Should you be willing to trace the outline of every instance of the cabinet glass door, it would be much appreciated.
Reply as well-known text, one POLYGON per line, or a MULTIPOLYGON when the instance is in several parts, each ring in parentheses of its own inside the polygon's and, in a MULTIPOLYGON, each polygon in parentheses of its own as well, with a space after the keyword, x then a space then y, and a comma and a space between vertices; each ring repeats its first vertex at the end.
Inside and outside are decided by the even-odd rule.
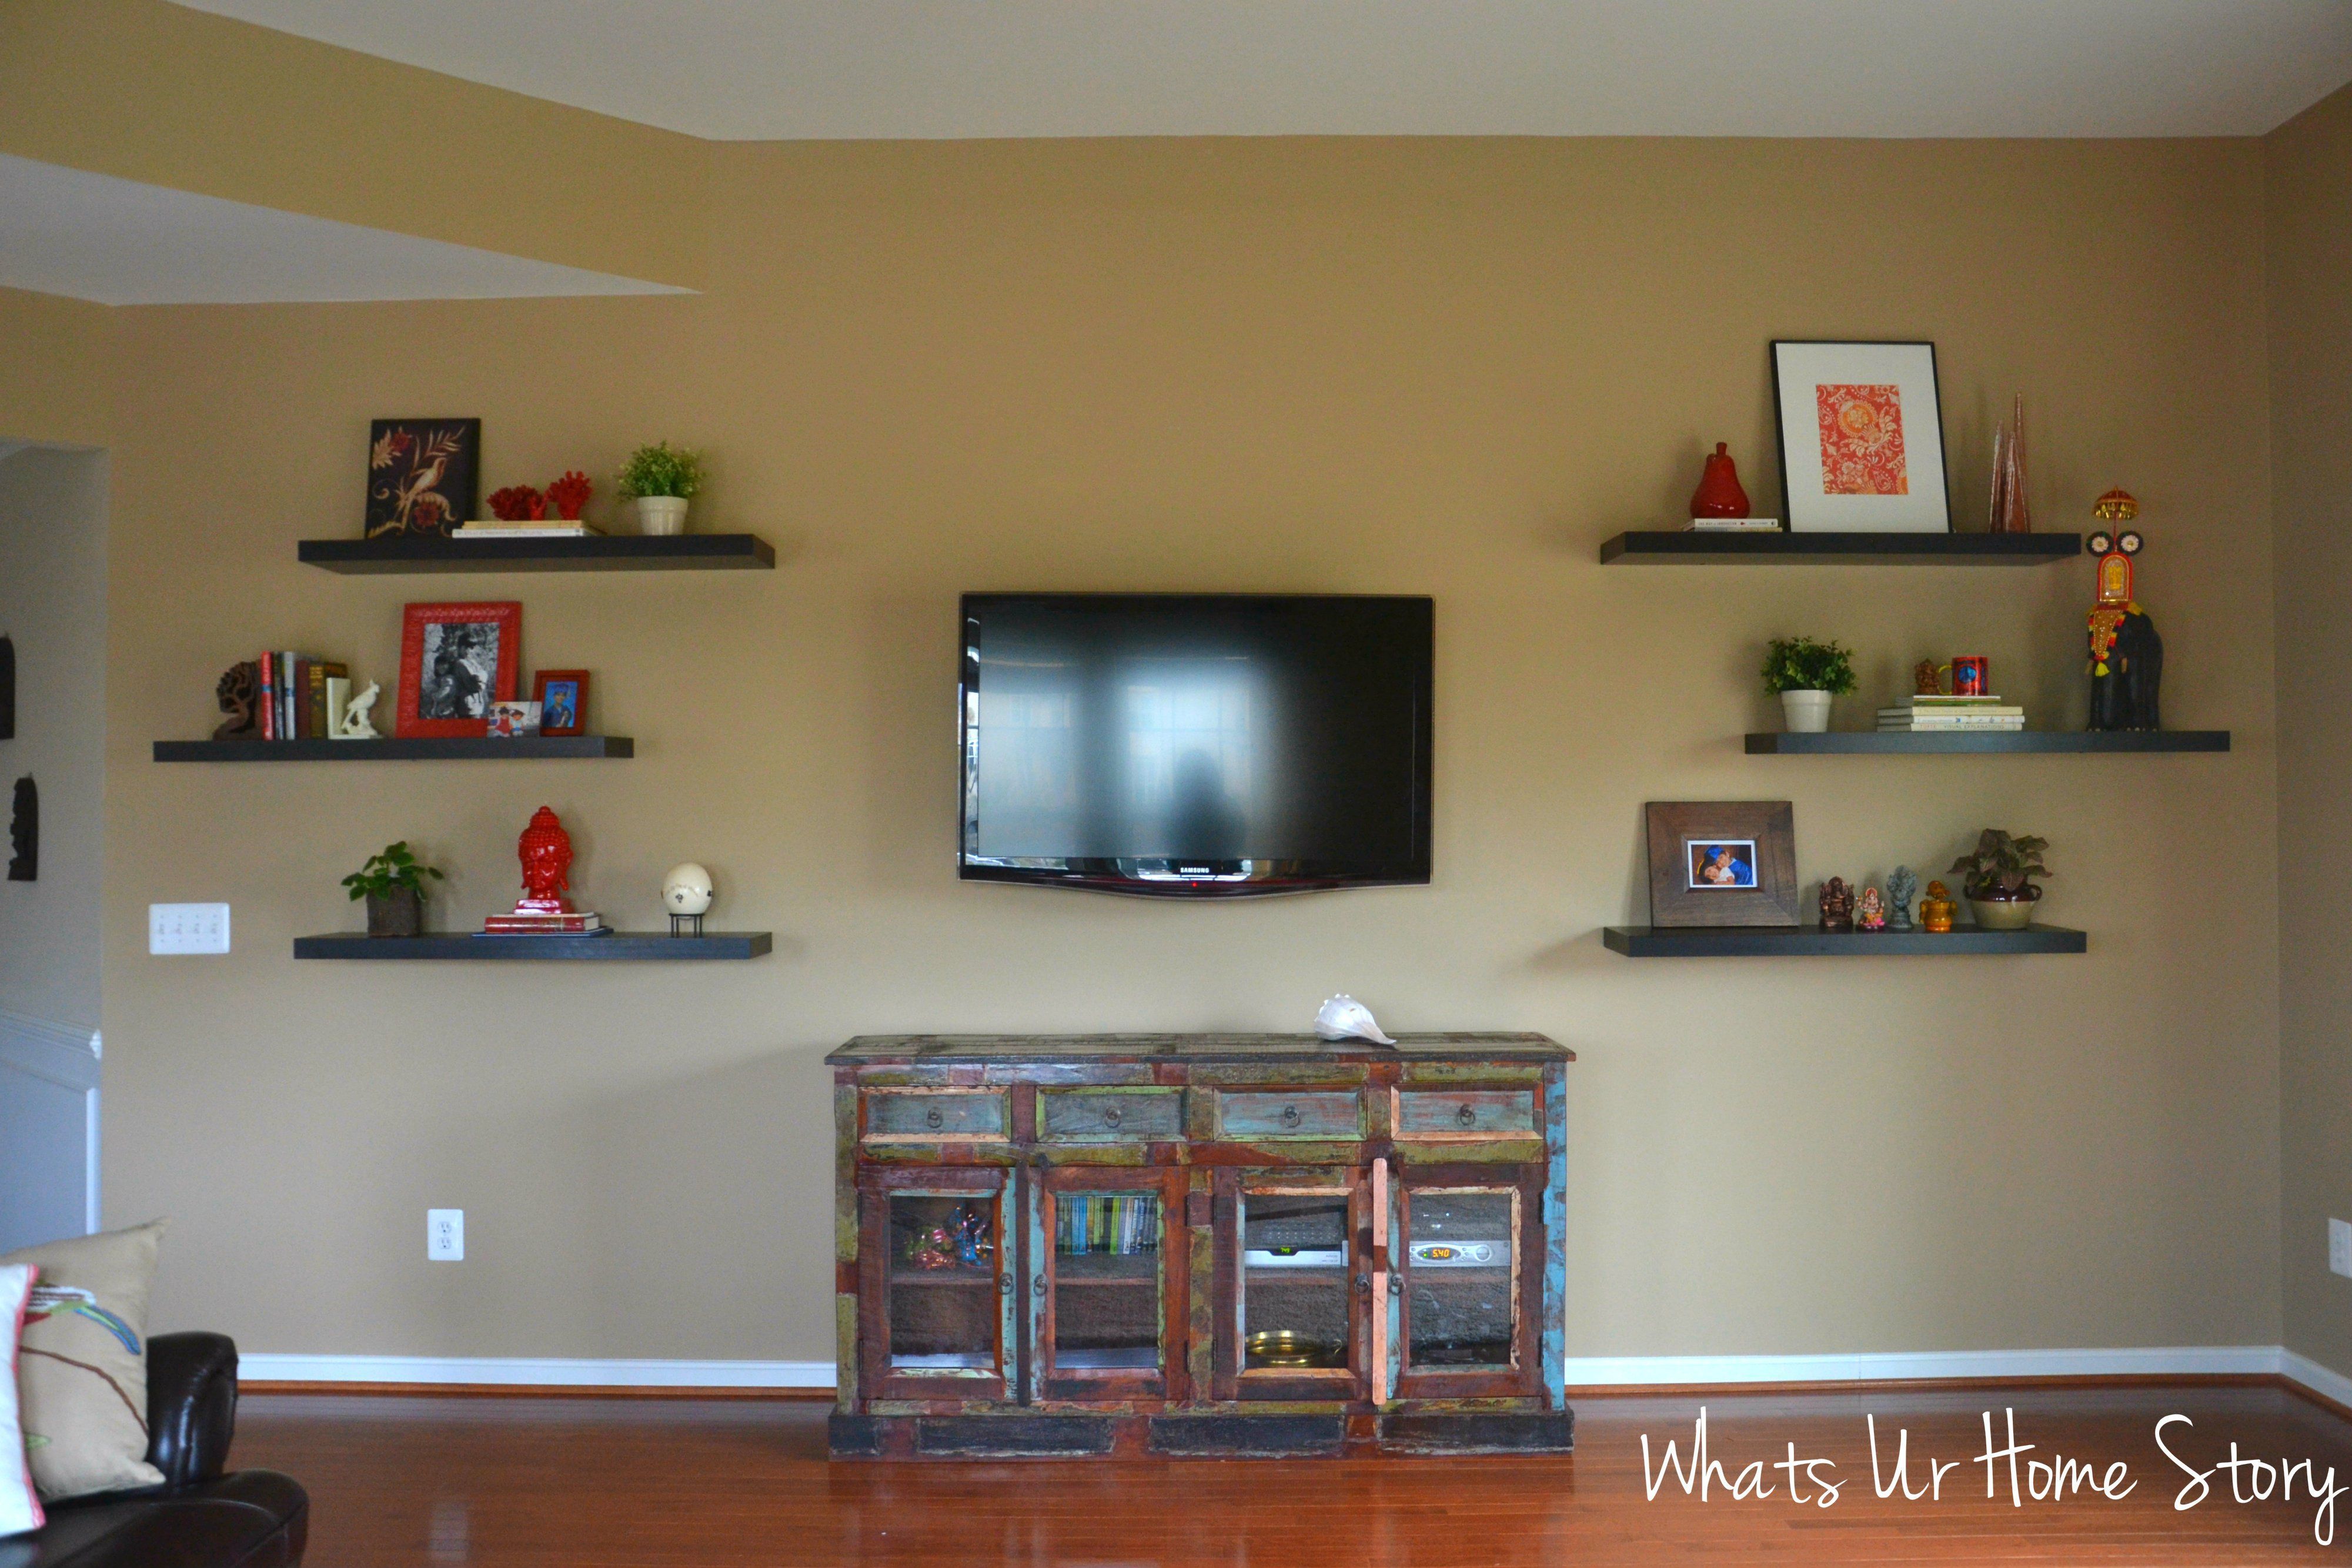
POLYGON ((1535 1201, 1511 1168, 1463 1183, 1408 1182, 1402 1187, 1399 1235, 1391 1249, 1402 1296, 1399 1396, 1440 1396, 1520 1391, 1534 1372, 1530 1333, 1536 1313, 1527 1291, 1540 1291, 1540 1272, 1528 1254, 1540 1249, 1540 1240, 1528 1222, 1535 1201))
POLYGON ((1046 1293, 1035 1341, 1044 1349, 1041 1392, 1047 1397, 1094 1398, 1165 1394, 1170 1364, 1182 1358, 1170 1350, 1169 1325, 1184 1315, 1171 1309, 1171 1291, 1181 1294, 1183 1282, 1181 1244, 1181 1173, 1155 1170, 1063 1169, 1046 1172, 1032 1246, 1045 1260, 1046 1293))
POLYGON ((1003 1395, 1011 1334, 1012 1278, 1004 1249, 1005 1177, 1002 1172, 903 1172, 904 1186, 889 1184, 866 1194, 866 1260, 881 1322, 866 1324, 881 1364, 869 1368, 892 1396, 909 1397, 999 1397, 1003 1395))
POLYGON ((1262 1173, 1239 1181, 1234 1205, 1234 1365, 1237 1397, 1348 1399, 1355 1397, 1369 1278, 1358 1279, 1356 1231, 1360 1222, 1356 1173, 1262 1173))

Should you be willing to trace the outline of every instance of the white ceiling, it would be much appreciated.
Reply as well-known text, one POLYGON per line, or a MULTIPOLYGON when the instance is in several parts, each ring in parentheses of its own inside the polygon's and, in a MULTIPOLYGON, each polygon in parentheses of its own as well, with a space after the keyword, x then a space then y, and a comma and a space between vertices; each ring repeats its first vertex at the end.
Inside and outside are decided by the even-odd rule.
POLYGON ((2345 0, 184 0, 197 8, 655 126, 719 139, 1236 134, 1580 134, 1940 137, 2250 135, 2264 132, 2352 78, 2352 4, 2345 0))
POLYGON ((476 298, 684 292, 667 286, 312 217, 0 155, 0 285, 117 305, 476 298))

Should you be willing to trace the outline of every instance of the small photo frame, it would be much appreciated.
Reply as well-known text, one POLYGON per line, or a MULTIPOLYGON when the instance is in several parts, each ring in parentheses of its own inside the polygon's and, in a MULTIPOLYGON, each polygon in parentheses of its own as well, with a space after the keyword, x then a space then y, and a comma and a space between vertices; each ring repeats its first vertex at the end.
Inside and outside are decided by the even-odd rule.
POLYGON ((519 675, 520 604, 515 601, 414 603, 405 606, 400 675, 398 732, 404 737, 481 737, 487 734, 492 704, 514 701, 519 675))
POLYGON ((534 696, 540 707, 538 733, 547 736, 571 737, 586 734, 586 708, 591 674, 584 670, 541 670, 535 674, 534 696))
POLYGON ((1785 801, 1650 802, 1645 807, 1652 925, 1656 927, 1797 926, 1800 923, 1791 803, 1785 801))
POLYGON ((379 419, 372 423, 363 537, 447 537, 474 516, 478 497, 481 423, 478 418, 379 419))
POLYGON ((1776 401, 1788 528, 1794 532, 1950 532, 1950 522, 1935 349, 1933 342, 1828 342, 1777 340, 1772 344, 1776 401))
POLYGON ((534 701, 516 700, 493 702, 490 706, 486 732, 489 737, 505 739, 531 737, 540 734, 541 704, 534 701))

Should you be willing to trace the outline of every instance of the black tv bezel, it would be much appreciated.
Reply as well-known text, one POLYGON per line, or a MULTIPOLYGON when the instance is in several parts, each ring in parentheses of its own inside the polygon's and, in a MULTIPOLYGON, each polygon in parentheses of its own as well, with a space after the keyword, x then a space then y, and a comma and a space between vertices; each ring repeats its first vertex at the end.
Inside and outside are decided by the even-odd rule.
POLYGON ((1206 899, 1266 896, 1361 887, 1427 885, 1432 880, 1434 648, 1434 600, 1429 595, 1381 594, 985 591, 961 595, 958 622, 957 864, 960 881, 1070 888, 1146 897, 1206 899), (1119 603, 1226 605, 1289 602, 1375 602, 1419 606, 1428 655, 1422 661, 1414 699, 1419 720, 1414 746, 1412 860, 1407 864, 1337 868, 1318 861, 1249 875, 1247 861, 1219 863, 1245 869, 1239 876, 1223 870, 1197 879, 1182 875, 1183 867, 1145 872, 1166 862, 1056 858, 1058 864, 1019 866, 975 862, 971 853, 973 732, 980 678, 978 656, 971 632, 975 605, 1077 601, 1101 606, 1119 603))

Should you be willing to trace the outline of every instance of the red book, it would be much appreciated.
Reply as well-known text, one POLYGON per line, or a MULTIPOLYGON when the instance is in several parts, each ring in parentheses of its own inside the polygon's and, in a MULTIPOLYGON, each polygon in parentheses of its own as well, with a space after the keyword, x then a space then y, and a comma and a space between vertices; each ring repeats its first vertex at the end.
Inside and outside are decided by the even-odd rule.
POLYGON ((258 684, 261 701, 257 703, 261 722, 261 737, 265 740, 276 740, 276 689, 273 678, 273 655, 265 652, 258 657, 258 684))

